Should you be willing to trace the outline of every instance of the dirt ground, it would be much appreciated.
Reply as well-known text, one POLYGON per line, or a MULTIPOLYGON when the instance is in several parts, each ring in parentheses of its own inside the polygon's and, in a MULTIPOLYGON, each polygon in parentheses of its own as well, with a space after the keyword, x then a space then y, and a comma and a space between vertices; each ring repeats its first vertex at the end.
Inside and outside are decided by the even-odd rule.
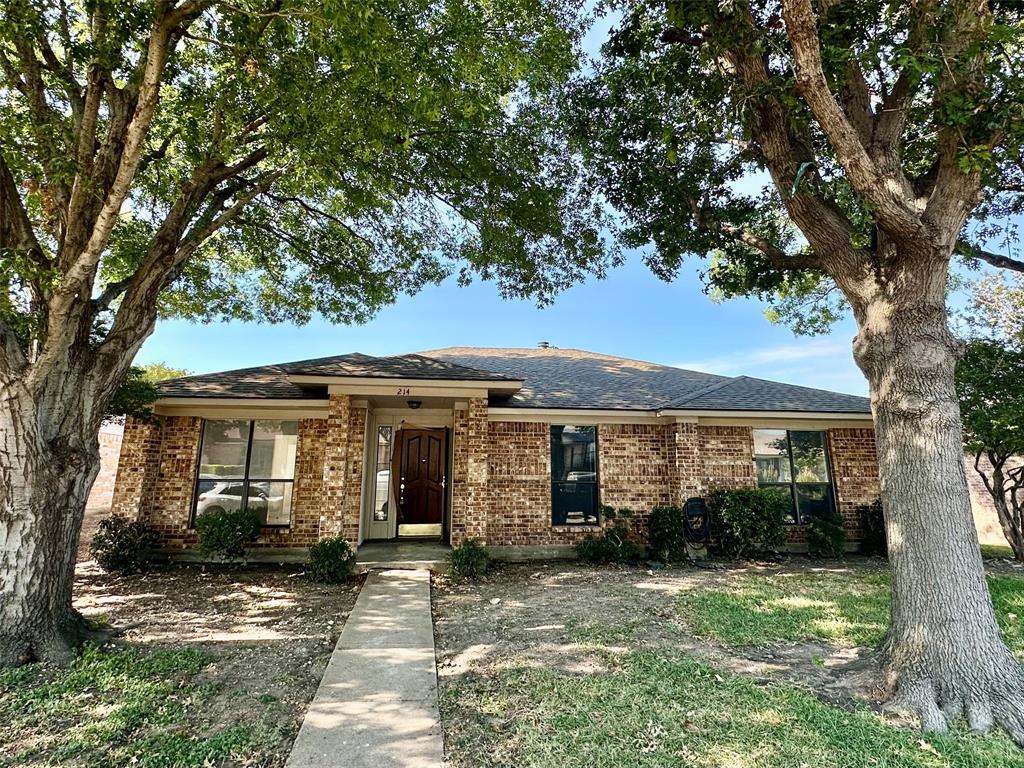
POLYGON ((306 709, 320 681, 328 659, 357 596, 360 582, 339 585, 314 585, 297 567, 203 567, 195 565, 165 565, 143 575, 117 576, 104 573, 91 562, 79 563, 75 592, 75 605, 85 616, 125 629, 117 640, 156 648, 192 646, 215 660, 204 670, 202 682, 212 684, 217 692, 210 702, 212 718, 226 725, 242 723, 256 714, 278 726, 283 738, 260 765, 282 767, 306 709))
POLYGON ((766 566, 646 569, 641 567, 593 567, 569 563, 500 566, 482 582, 472 585, 452 585, 442 577, 435 580, 434 607, 439 679, 442 689, 465 675, 487 675, 490 671, 515 666, 540 666, 576 674, 603 671, 607 652, 671 647, 709 661, 721 669, 761 679, 790 682, 813 691, 823 700, 844 707, 858 700, 877 708, 884 695, 870 651, 820 642, 785 642, 763 647, 726 648, 690 635, 675 603, 680 593, 724 584, 739 575, 753 572, 774 573, 802 570, 881 570, 886 566, 882 560, 865 559, 831 567, 796 558, 783 566, 766 566))

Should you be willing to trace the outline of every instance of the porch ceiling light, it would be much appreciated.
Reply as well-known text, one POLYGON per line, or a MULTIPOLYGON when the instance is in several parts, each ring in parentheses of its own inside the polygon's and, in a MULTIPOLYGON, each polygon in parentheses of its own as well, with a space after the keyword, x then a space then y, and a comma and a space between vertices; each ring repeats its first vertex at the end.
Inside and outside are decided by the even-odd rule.
POLYGON ((409 408, 415 410, 420 408, 422 404, 422 400, 407 400, 407 404, 409 408))

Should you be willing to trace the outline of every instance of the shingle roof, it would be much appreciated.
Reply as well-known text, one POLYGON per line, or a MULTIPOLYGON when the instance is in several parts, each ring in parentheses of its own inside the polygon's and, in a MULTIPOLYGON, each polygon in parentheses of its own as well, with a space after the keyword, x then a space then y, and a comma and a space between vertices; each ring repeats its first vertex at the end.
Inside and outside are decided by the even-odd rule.
POLYGON ((506 407, 629 410, 654 410, 661 409, 818 412, 864 414, 871 412, 867 398, 742 376, 734 378, 573 349, 455 347, 419 353, 378 358, 357 353, 168 380, 159 384, 162 397, 302 399, 326 397, 326 386, 299 386, 288 379, 295 375, 458 380, 465 381, 525 381, 520 391, 509 397, 492 396, 491 405, 506 407))
POLYGON ((517 381, 516 377, 473 368, 416 354, 385 357, 374 357, 358 353, 348 354, 172 379, 159 383, 161 397, 193 397, 303 399, 327 397, 323 387, 300 386, 289 380, 289 376, 296 375, 376 378, 439 379, 465 381, 489 381, 500 380, 517 381))
POLYGON ((515 372, 526 381, 521 390, 508 399, 492 399, 492 405, 508 407, 651 410, 658 409, 820 412, 862 414, 871 412, 867 398, 742 376, 734 378, 574 349, 548 348, 490 348, 452 347, 420 353, 431 358, 509 373, 515 372))

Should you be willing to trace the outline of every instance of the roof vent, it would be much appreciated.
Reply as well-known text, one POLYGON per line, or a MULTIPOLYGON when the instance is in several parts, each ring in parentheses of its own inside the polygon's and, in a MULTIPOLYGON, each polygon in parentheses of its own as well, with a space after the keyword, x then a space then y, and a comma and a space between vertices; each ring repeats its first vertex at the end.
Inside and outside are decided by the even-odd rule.
POLYGON ((547 341, 541 341, 537 343, 537 347, 541 349, 547 349, 551 348, 551 344, 547 341))

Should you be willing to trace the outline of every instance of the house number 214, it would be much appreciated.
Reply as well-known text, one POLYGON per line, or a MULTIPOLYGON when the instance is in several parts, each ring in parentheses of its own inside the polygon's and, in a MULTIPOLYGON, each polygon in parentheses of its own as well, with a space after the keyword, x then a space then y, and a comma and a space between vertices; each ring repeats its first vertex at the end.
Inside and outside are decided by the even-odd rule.
POLYGON ((407 396, 411 394, 411 388, 407 387, 399 387, 397 390, 397 396, 407 396))

